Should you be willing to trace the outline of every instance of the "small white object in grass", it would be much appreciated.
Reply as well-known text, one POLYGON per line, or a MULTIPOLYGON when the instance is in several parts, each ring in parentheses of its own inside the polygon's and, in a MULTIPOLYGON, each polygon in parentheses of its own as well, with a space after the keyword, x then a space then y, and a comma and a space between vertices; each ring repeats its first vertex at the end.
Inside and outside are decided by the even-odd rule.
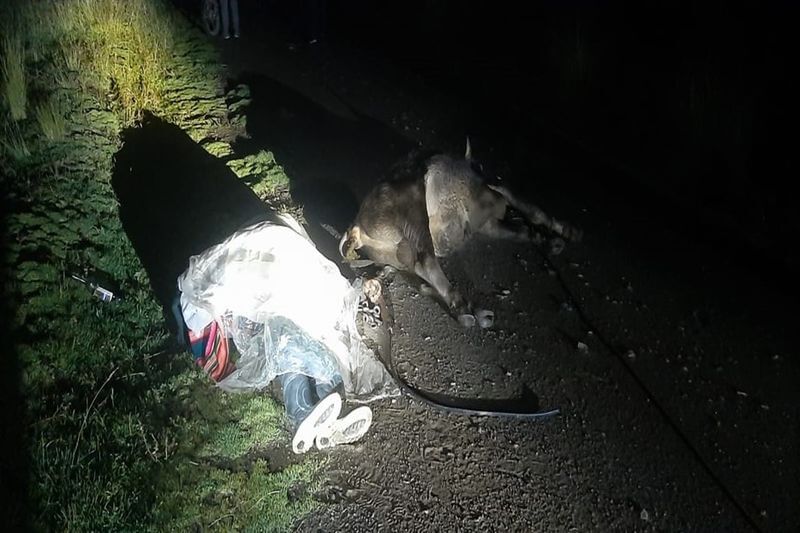
POLYGON ((577 347, 581 352, 586 353, 588 352, 588 345, 584 343, 579 341, 577 344, 577 347))

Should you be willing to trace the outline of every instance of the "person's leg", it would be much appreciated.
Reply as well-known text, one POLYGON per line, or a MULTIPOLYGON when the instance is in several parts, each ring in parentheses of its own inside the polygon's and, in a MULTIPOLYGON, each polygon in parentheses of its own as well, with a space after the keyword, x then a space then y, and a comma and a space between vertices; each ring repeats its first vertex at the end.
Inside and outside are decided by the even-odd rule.
POLYGON ((292 373, 288 373, 277 376, 282 387, 285 409, 293 427, 292 450, 298 454, 304 453, 312 448, 318 436, 321 432, 327 435, 329 425, 335 422, 341 410, 342 399, 336 392, 328 394, 321 400, 315 401, 311 379, 304 374, 292 373))
POLYGON ((308 13, 309 21, 307 39, 310 44, 322 41, 325 37, 327 10, 327 0, 311 0, 308 2, 309 6, 308 13))
POLYGON ((182 294, 176 289, 170 308, 172 318, 174 319, 176 328, 176 340, 179 347, 186 349, 190 351, 188 332, 181 308, 180 295, 182 294))
POLYGON ((315 378, 309 378, 315 389, 316 394, 314 398, 315 402, 321 401, 332 392, 337 385, 343 382, 336 367, 334 357, 326 347, 319 342, 312 339, 292 321, 277 321, 271 325, 271 330, 274 337, 280 339, 281 349, 282 367, 292 372, 301 373, 315 378))
POLYGON ((341 377, 337 375, 333 381, 325 381, 313 380, 316 394, 318 401, 323 399, 334 391, 343 382, 341 377))
MULTIPOLYGON (((361 406, 351 411, 342 418, 334 420, 324 429, 317 434, 315 441, 317 448, 323 449, 338 445, 357 441, 367 433, 372 423, 372 412, 368 406, 361 406)), ((316 394, 320 401, 327 397, 339 394, 334 391, 344 383, 340 375, 336 375, 332 381, 321 381, 313 380, 316 394)))
POLYGON ((292 425, 293 429, 297 428, 313 409, 315 402, 312 395, 311 382, 307 375, 294 373, 288 373, 277 376, 282 389, 283 399, 287 415, 292 425))
POLYGON ((238 0, 230 0, 230 2, 232 13, 232 19, 233 25, 234 37, 238 38, 240 35, 240 24, 238 4, 238 0))
POLYGON ((304 453, 311 448, 320 434, 328 435, 330 425, 336 421, 341 411, 342 397, 334 390, 343 380, 336 370, 332 354, 320 343, 312 339, 294 323, 286 319, 277 318, 270 325, 274 338, 280 339, 280 366, 289 372, 278 376, 283 389, 284 402, 289 416, 296 427, 292 441, 292 446, 295 453, 304 453), (320 376, 319 383, 317 379, 307 376, 320 376))
POLYGON ((221 0, 220 4, 220 8, 222 23, 222 34, 225 39, 230 38, 229 25, 229 0, 221 0))

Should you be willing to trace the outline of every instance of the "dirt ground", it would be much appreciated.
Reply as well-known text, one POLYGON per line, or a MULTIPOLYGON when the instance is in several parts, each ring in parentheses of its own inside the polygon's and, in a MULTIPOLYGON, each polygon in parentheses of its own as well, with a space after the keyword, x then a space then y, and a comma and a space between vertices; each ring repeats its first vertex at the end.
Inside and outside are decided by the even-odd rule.
POLYGON ((294 196, 304 204, 314 239, 331 256, 336 242, 318 226, 325 223, 341 232, 352 217, 360 199, 394 161, 415 146, 461 151, 466 133, 480 131, 473 141, 475 155, 488 161, 490 170, 508 177, 509 186, 553 215, 584 228, 585 239, 552 258, 533 245, 477 240, 443 264, 446 274, 475 303, 496 311, 496 325, 490 330, 463 330, 407 280, 397 276, 388 284, 395 312, 394 357, 407 380, 426 390, 496 398, 519 394, 524 384, 538 395, 542 408, 560 408, 559 416, 533 421, 464 417, 434 411, 404 397, 373 403, 374 427, 361 442, 330 451, 329 482, 319 497, 329 503, 297 525, 297 531, 791 531, 800 528, 796 384, 800 375, 796 345, 789 333, 795 311, 783 286, 691 234, 691 220, 639 191, 607 187, 618 170, 599 164, 540 125, 522 121, 516 131, 498 130, 486 109, 468 109, 457 93, 447 95, 411 71, 383 63, 380 58, 342 46, 289 48, 279 28, 245 26, 241 40, 219 41, 232 83, 248 82, 254 97, 247 120, 252 138, 239 147, 271 149, 291 177, 294 196))

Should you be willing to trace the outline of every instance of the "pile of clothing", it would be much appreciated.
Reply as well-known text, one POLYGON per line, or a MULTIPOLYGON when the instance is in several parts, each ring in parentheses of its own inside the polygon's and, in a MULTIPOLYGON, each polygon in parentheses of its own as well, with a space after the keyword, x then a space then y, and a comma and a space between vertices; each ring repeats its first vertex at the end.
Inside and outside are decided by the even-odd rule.
MULTIPOLYGON (((360 302, 364 296, 359 279, 351 284, 331 261, 322 255, 296 220, 283 214, 281 224, 261 222, 238 231, 223 242, 190 259, 189 266, 178 279, 179 298, 176 305, 193 358, 222 389, 229 391, 262 390, 278 377, 288 415, 297 428, 295 442, 305 421, 317 429, 299 436, 303 446, 294 448, 297 453, 310 449, 309 438, 321 449, 347 440, 344 435, 337 436, 337 418, 342 405, 342 396, 363 401, 399 394, 399 390, 384 366, 362 340, 355 324, 360 302)), ((368 428, 372 417, 365 405, 355 425, 368 428)))

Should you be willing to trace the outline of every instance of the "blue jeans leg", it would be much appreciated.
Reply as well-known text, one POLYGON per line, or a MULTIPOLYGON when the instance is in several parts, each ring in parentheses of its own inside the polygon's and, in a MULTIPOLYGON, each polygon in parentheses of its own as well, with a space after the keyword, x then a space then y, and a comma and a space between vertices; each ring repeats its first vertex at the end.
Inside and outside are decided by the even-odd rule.
POLYGON ((326 381, 320 381, 312 380, 314 383, 317 400, 321 400, 327 396, 332 393, 337 386, 342 383, 342 378, 337 375, 332 382, 326 381))
POLYGON ((222 22, 222 33, 223 37, 230 37, 229 26, 229 0, 221 0, 220 5, 220 11, 222 22))
POLYGON ((234 35, 238 37, 240 33, 240 24, 239 17, 238 0, 230 0, 231 11, 232 15, 232 19, 234 35))
POLYGON ((296 428, 311 411, 316 402, 313 397, 312 384, 312 380, 307 376, 303 374, 293 373, 286 373, 278 376, 282 389, 283 399, 287 415, 293 427, 296 428))
POLYGON ((334 381, 319 382, 303 374, 295 373, 287 373, 277 376, 281 385, 284 405, 291 424, 295 428, 308 416, 318 402, 329 395, 343 381, 338 375, 334 381))

